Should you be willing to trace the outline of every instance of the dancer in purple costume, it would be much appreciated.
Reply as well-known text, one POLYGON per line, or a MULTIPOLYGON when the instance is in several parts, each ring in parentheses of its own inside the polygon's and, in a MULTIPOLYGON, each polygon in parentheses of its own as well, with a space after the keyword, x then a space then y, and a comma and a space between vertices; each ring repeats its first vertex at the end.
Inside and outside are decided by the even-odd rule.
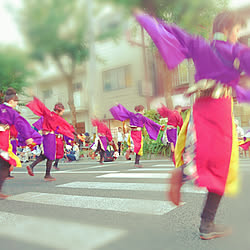
POLYGON ((42 130, 43 134, 43 143, 44 153, 39 156, 30 166, 27 166, 27 171, 30 176, 34 176, 33 170, 36 165, 43 160, 47 159, 46 166, 46 172, 44 178, 45 181, 55 181, 56 179, 52 177, 50 173, 52 165, 52 163, 56 158, 56 143, 55 130, 59 133, 67 136, 73 139, 74 137, 74 127, 67 122, 61 117, 64 111, 64 107, 61 103, 57 103, 54 108, 54 111, 50 111, 38 98, 34 97, 33 101, 29 102, 27 105, 35 114, 41 117, 37 122, 32 125, 38 129, 38 130, 42 130))

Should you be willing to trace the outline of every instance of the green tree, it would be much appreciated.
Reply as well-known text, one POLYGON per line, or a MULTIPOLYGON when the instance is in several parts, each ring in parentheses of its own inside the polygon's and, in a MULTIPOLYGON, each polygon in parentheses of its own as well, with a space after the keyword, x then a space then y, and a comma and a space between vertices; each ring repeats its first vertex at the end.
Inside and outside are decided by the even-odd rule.
POLYGON ((87 59, 88 53, 88 49, 86 41, 87 27, 86 23, 87 23, 84 7, 81 1, 75 0, 54 0, 56 1, 47 0, 39 1, 39 3, 35 0, 27 0, 23 2, 23 7, 18 12, 18 24, 28 43, 32 58, 42 63, 48 58, 52 59, 66 81, 68 89, 68 104, 71 111, 73 127, 76 127, 76 113, 73 96, 73 83, 77 66, 87 59))
POLYGON ((22 93, 23 87, 27 86, 28 84, 28 80, 26 80, 30 77, 31 73, 28 68, 29 60, 26 54, 22 51, 16 48, 11 47, 7 46, 9 47, 1 47, 0 50, 0 69, 1 67, 0 74, 0 101, 1 103, 5 92, 9 87, 13 87, 18 93, 22 93))
POLYGON ((184 28, 188 31, 193 33, 202 35, 206 37, 209 37, 211 29, 212 21, 216 14, 227 7, 229 0, 210 0, 206 1, 194 0, 174 0, 176 1, 168 0, 109 0, 104 1, 123 6, 125 11, 130 12, 132 8, 138 7, 143 9, 147 12, 169 22, 173 22, 180 26, 184 28))

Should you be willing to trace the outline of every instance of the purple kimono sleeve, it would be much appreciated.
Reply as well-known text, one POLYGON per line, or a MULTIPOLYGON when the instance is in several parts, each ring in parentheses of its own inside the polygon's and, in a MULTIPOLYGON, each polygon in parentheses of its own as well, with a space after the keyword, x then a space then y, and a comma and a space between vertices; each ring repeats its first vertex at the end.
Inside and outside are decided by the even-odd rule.
POLYGON ((23 117, 19 115, 15 120, 14 124, 19 134, 20 133, 24 139, 25 140, 26 140, 33 137, 32 136, 31 130, 33 130, 32 128, 28 122, 28 121, 23 118, 23 117))
POLYGON ((111 114, 113 115, 114 119, 122 121, 129 119, 133 113, 129 111, 123 106, 120 104, 116 106, 115 106, 110 109, 111 114))
MULTIPOLYGON (((36 131, 31 127, 29 128, 28 129, 30 134, 31 134, 30 138, 32 138, 36 144, 36 145, 40 145, 42 143, 43 137, 36 131)), ((25 137, 24 139, 23 134, 19 133, 17 139, 18 137, 18 145, 20 146, 24 146, 26 145, 25 141, 25 137)))
POLYGON ((150 139, 157 140, 157 138, 161 128, 161 125, 160 125, 156 123, 150 119, 146 117, 144 117, 144 124, 148 134, 149 134, 150 139))
POLYGON ((250 92, 249 88, 248 90, 238 85, 236 85, 235 88, 237 100, 240 103, 244 103, 242 102, 249 103, 250 103, 250 92))
POLYGON ((147 32, 151 37, 156 46, 167 65, 169 69, 173 69, 179 64, 186 58, 190 57, 190 53, 188 52, 188 48, 191 44, 193 39, 191 35, 189 35, 180 29, 177 29, 177 27, 172 27, 166 24, 162 21, 158 21, 152 17, 146 14, 136 15, 136 19, 147 32))
POLYGON ((235 49, 235 57, 237 57, 239 59, 240 63, 240 67, 241 71, 244 71, 249 77, 250 75, 250 48, 241 44, 236 44, 235 49))
POLYGON ((43 126, 43 122, 44 118, 42 117, 34 123, 32 125, 38 130, 42 130, 43 126))

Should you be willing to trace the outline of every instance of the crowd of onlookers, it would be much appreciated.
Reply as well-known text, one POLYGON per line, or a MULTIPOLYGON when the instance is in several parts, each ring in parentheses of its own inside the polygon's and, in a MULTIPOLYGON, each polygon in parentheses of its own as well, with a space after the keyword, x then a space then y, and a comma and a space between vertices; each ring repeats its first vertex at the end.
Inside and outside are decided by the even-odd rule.
MULTIPOLYGON (((70 141, 65 142, 64 149, 64 156, 62 161, 66 162, 77 161, 81 158, 91 157, 95 151, 95 135, 90 136, 88 132, 82 135, 82 140, 74 141, 68 140, 70 141)), ((128 149, 128 144, 130 152, 133 152, 133 142, 129 134, 128 130, 127 133, 123 133, 121 127, 119 127, 118 132, 115 136, 113 140, 108 147, 107 154, 111 154, 114 159, 118 158, 120 155, 125 154, 122 149, 128 149)), ((23 164, 34 160, 41 154, 42 150, 42 145, 38 145, 31 149, 27 146, 23 147, 17 147, 17 155, 23 164)))

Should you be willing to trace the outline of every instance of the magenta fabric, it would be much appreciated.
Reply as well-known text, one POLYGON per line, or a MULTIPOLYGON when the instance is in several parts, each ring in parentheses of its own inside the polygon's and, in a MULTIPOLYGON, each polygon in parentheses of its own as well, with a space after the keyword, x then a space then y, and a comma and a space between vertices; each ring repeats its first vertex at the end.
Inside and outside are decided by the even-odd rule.
POLYGON ((167 116, 168 120, 167 125, 171 125, 175 127, 179 126, 180 130, 183 124, 183 120, 181 116, 177 110, 171 110, 166 107, 167 106, 162 105, 161 107, 157 109, 157 112, 164 118, 166 118, 167 116))
POLYGON ((133 141, 134 145, 134 152, 137 154, 139 154, 141 148, 142 136, 142 132, 140 131, 131 131, 131 137, 133 141))
POLYGON ((208 191, 223 195, 228 174, 230 164, 232 148, 232 116, 231 99, 230 97, 226 98, 214 99, 210 97, 205 97, 197 100, 196 101, 193 107, 193 115, 197 139, 196 146, 196 162, 198 177, 196 181, 197 185, 202 187, 206 187, 208 191))

